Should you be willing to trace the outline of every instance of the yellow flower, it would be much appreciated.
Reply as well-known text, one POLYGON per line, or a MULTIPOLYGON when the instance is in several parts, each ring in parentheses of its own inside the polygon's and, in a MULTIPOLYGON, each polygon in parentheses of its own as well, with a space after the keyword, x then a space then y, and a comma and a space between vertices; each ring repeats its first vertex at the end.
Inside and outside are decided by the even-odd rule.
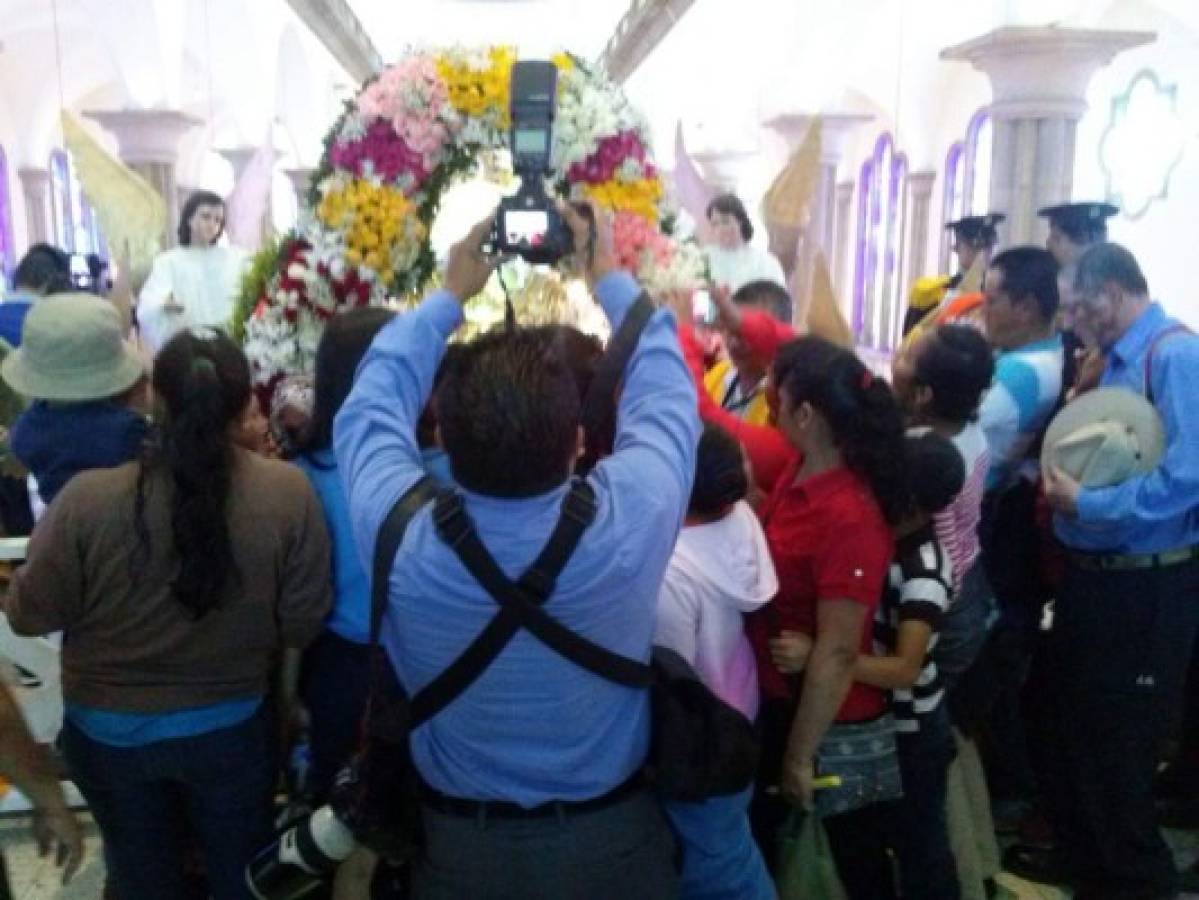
POLYGON ((480 118, 489 113, 495 116, 501 127, 507 127, 509 114, 509 83, 511 68, 516 58, 515 50, 510 47, 493 47, 488 52, 488 66, 482 69, 474 68, 466 61, 443 55, 437 56, 435 63, 439 75, 446 86, 450 104, 461 114, 473 118, 480 118))
POLYGON ((393 282, 393 260, 411 242, 422 242, 427 231, 417 217, 417 209, 397 188, 377 185, 359 178, 325 194, 317 210, 317 217, 326 227, 343 232, 346 246, 346 260, 350 265, 367 267, 375 271, 380 282, 386 287, 393 282))
POLYGON ((658 219, 658 204, 661 199, 663 191, 661 181, 656 177, 629 182, 621 182, 615 179, 596 185, 585 185, 584 192, 588 198, 598 205, 613 212, 631 212, 655 224, 658 219))

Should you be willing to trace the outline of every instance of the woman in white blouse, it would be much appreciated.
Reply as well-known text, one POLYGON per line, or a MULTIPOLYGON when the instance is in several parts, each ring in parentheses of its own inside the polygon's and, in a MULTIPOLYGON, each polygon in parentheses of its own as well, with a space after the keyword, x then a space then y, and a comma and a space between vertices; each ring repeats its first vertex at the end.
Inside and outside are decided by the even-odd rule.
POLYGON ((733 193, 716 196, 710 203, 706 213, 715 243, 706 248, 712 284, 719 288, 725 288, 731 295, 746 283, 761 280, 771 281, 787 287, 782 265, 770 252, 750 245, 754 230, 742 202, 733 193))
POLYGON ((161 254, 155 259, 151 273, 140 294, 136 314, 141 339, 154 354, 178 331, 194 326, 212 326, 224 328, 229 324, 245 261, 244 255, 237 249, 217 244, 224 230, 225 203, 216 193, 201 190, 193 193, 185 203, 178 228, 179 246, 161 254))

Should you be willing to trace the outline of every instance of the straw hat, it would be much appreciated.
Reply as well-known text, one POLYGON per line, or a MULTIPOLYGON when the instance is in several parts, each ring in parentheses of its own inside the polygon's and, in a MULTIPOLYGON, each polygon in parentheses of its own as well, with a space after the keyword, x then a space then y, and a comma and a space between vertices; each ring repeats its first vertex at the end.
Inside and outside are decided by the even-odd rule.
POLYGON ((1041 460, 1043 468, 1058 467, 1085 487, 1102 487, 1114 485, 1155 468, 1165 452, 1165 435, 1161 419, 1155 408, 1141 395, 1130 390, 1112 387, 1094 390, 1083 394, 1065 406, 1051 422, 1045 436, 1041 460))
POLYGON ((134 349, 123 340, 121 317, 110 302, 89 293, 67 293, 48 296, 35 302, 24 320, 21 346, 4 359, 0 374, 13 389, 29 398, 58 401, 79 402, 117 396, 132 387, 145 373, 145 367, 134 349))

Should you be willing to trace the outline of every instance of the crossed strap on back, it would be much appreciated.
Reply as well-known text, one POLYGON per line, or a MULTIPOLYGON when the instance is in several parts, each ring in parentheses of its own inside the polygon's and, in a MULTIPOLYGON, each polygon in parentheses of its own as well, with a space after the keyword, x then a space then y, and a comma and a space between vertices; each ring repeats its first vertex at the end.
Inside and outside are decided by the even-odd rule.
POLYGON ((440 536, 476 580, 501 608, 467 649, 413 701, 414 726, 436 712, 468 686, 504 648, 522 627, 562 657, 608 680, 633 688, 648 688, 653 678, 650 666, 611 651, 575 633, 543 610, 543 605, 552 594, 563 567, 596 514, 595 494, 587 481, 576 480, 567 496, 559 522, 537 561, 515 582, 509 579, 483 545, 465 511, 460 494, 442 494, 434 508, 434 522, 440 536))

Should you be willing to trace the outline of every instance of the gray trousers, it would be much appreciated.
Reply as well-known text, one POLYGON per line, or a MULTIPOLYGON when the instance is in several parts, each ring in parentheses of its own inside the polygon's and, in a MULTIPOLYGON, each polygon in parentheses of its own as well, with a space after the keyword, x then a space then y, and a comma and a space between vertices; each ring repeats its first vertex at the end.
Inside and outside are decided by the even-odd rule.
POLYGON ((649 792, 640 792, 600 810, 527 819, 507 819, 450 815, 424 808, 425 849, 413 872, 413 900, 650 900, 669 900, 678 896, 678 878, 674 865, 674 840, 658 803, 649 792))

